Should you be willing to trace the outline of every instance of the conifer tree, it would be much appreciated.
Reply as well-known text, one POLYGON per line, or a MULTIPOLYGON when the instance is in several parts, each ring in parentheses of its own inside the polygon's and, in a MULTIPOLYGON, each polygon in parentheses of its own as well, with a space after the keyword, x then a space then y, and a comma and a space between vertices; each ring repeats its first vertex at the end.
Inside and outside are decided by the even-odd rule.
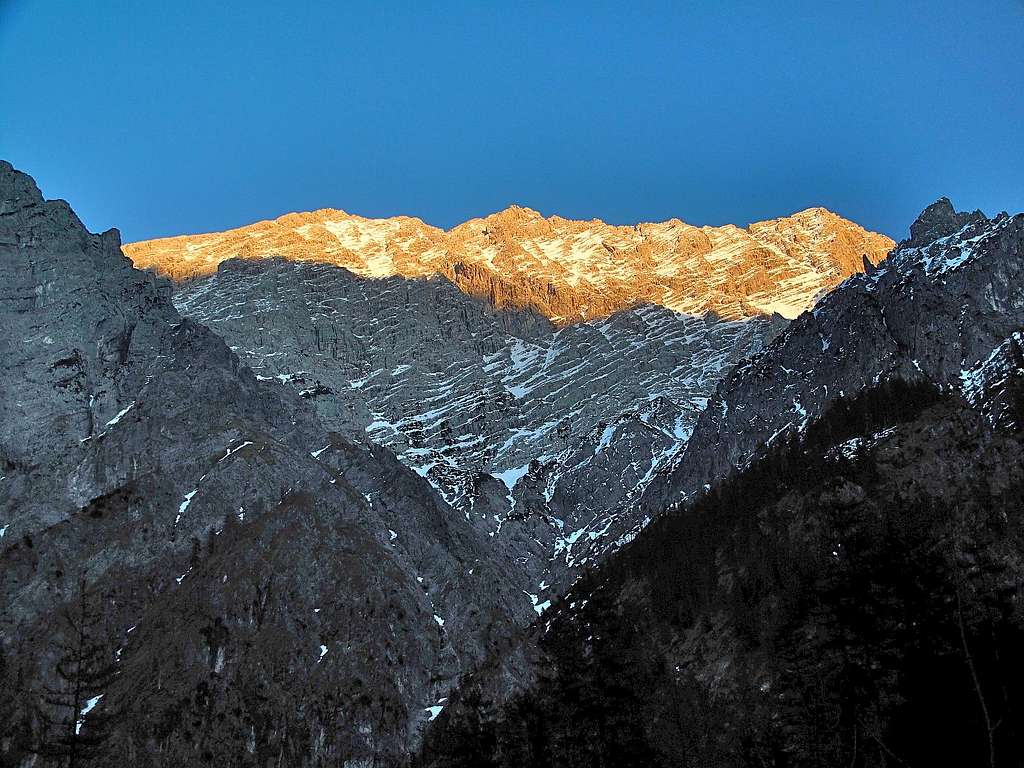
POLYGON ((75 597, 60 610, 58 637, 58 656, 54 669, 55 684, 44 690, 43 741, 38 752, 56 763, 71 768, 85 764, 98 754, 107 737, 110 717, 99 705, 116 672, 112 653, 102 633, 102 613, 83 575, 75 597))

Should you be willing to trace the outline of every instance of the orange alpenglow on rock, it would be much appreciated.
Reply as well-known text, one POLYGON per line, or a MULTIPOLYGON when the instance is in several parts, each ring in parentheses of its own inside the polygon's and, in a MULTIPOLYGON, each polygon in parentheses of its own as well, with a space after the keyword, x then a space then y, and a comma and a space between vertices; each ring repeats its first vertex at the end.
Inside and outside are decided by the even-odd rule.
POLYGON ((657 304, 687 315, 712 311, 730 320, 775 313, 791 318, 812 306, 816 298, 865 266, 879 262, 895 244, 890 238, 867 230, 823 208, 810 208, 787 217, 754 223, 745 229, 730 225, 698 228, 677 220, 617 227, 598 220, 574 221, 516 206, 444 231, 413 217, 370 219, 331 209, 294 213, 225 232, 165 238, 128 244, 122 248, 138 268, 149 268, 178 281, 209 275, 228 258, 255 259, 273 256, 335 264, 364 277, 402 276, 410 278, 442 275, 465 292, 501 308, 532 309, 561 325, 602 317, 638 304, 657 304))

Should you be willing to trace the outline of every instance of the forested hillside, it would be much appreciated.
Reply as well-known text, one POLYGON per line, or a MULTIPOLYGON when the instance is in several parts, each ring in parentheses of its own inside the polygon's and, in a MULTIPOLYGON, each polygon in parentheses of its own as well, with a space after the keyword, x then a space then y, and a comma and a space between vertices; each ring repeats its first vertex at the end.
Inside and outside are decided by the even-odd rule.
MULTIPOLYGON (((839 401, 801 435, 767 453, 689 506, 661 518, 599 570, 585 576, 533 631, 543 660, 535 683, 502 707, 491 702, 487 668, 467 681, 427 738, 423 766, 755 766, 1018 765, 1024 750, 1024 670, 1019 653, 1024 637, 1020 598, 1024 584, 1021 431, 1015 427, 996 429, 955 397, 927 385, 897 381, 839 401)), ((1023 402, 1018 378, 1010 386, 1018 413, 1023 402)))

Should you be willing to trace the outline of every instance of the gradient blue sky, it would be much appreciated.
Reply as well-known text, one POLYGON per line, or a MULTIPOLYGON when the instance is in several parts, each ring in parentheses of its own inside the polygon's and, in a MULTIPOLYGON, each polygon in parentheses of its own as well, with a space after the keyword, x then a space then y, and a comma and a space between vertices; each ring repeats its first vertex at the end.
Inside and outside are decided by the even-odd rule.
POLYGON ((46 196, 68 198, 90 229, 121 228, 125 240, 228 228, 294 210, 334 207, 369 216, 411 214, 443 227, 517 203, 551 214, 629 223, 678 217, 695 224, 746 223, 820 204, 900 239, 918 211, 941 194, 961 208, 1024 211, 1024 2, 827 2, 417 3, 271 2, 43 2, 0 0, 0 156, 35 176, 46 196))

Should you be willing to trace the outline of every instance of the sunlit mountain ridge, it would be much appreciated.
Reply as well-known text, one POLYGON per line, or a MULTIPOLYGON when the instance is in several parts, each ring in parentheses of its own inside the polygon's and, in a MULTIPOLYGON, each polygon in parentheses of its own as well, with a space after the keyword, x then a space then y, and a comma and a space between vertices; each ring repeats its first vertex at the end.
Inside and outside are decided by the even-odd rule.
POLYGON ((678 220, 622 226, 543 215, 532 209, 512 206, 503 211, 444 230, 407 216, 371 219, 332 209, 290 214, 224 232, 180 236, 127 244, 123 250, 136 264, 181 281, 211 274, 227 258, 257 259, 279 255, 290 260, 323 262, 341 266, 363 277, 443 275, 463 291, 500 308, 532 309, 560 325, 604 317, 637 304, 654 304, 694 316, 711 311, 731 320, 775 313, 791 318, 812 306, 816 298, 852 274, 863 271, 865 258, 874 265, 895 245, 890 238, 866 229, 824 208, 811 208, 785 217, 754 223, 745 229, 733 225, 696 227, 678 220))

